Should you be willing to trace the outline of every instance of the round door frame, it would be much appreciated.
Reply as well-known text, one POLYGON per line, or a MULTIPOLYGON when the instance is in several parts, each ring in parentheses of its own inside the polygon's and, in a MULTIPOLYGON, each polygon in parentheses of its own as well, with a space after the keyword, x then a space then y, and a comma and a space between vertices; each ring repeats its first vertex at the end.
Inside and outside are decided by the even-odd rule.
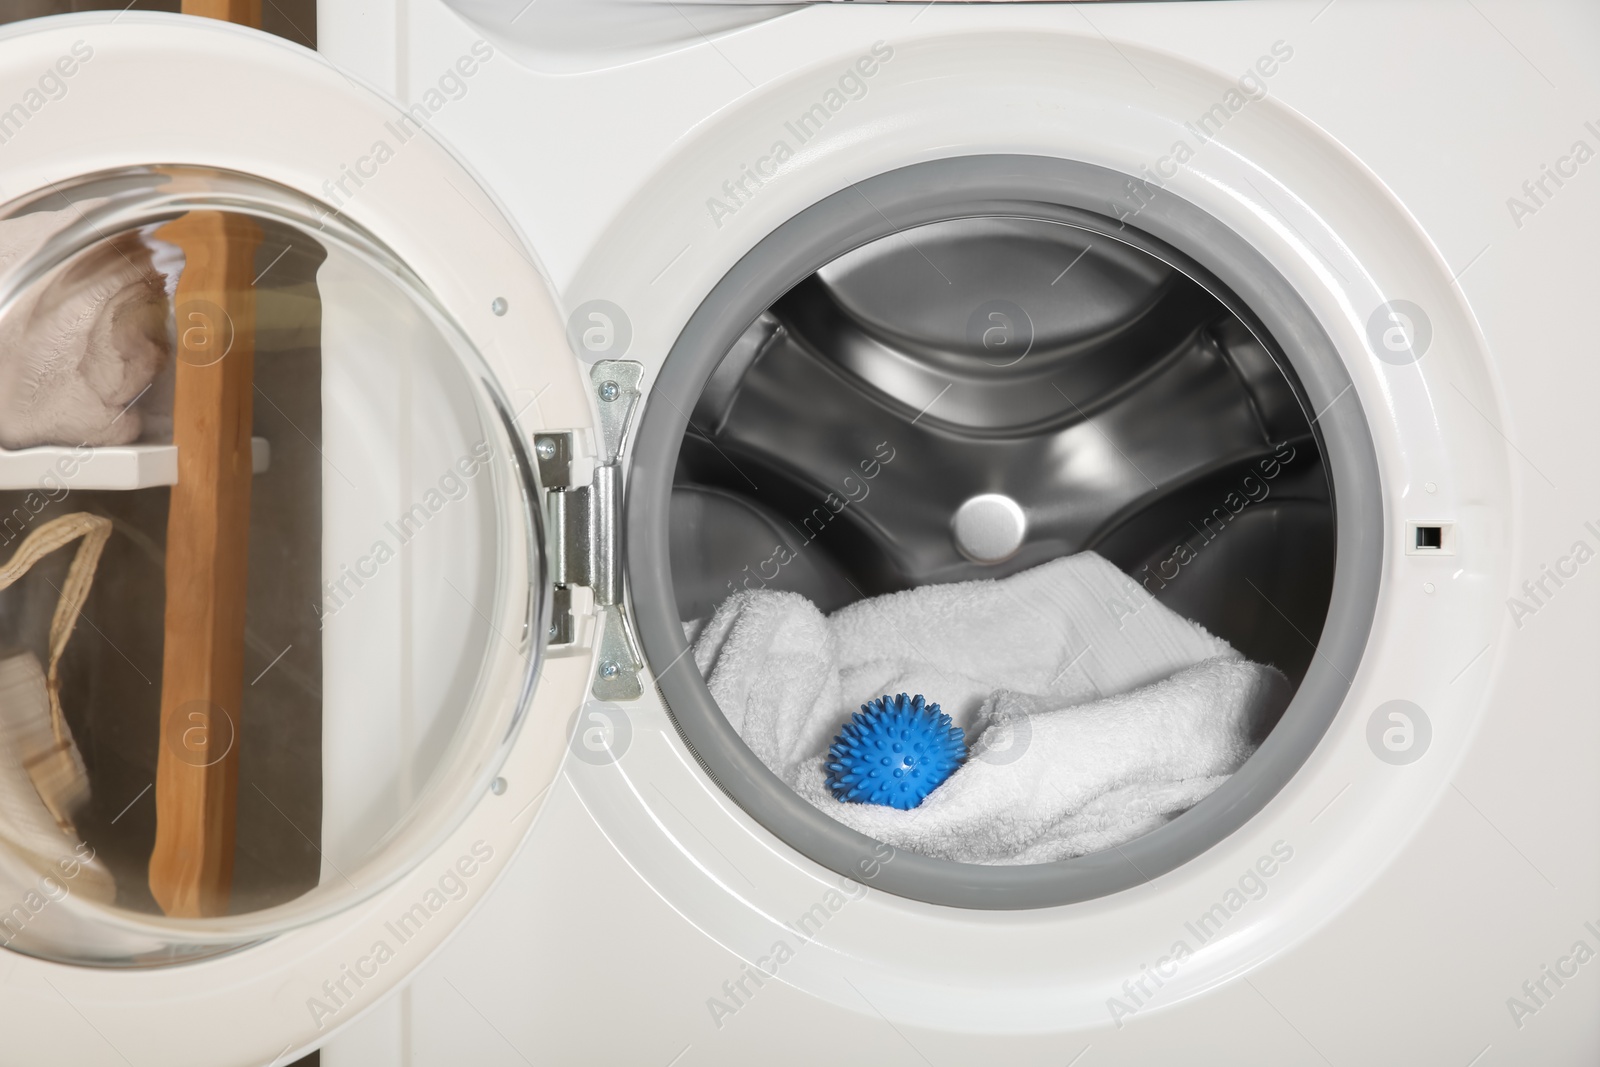
POLYGON ((881 174, 833 194, 782 224, 747 253, 705 299, 679 336, 659 372, 636 434, 626 507, 629 586, 639 636, 649 662, 670 664, 656 678, 668 712, 702 767, 747 813, 808 858, 846 877, 873 869, 875 887, 910 899, 961 908, 1028 909, 1075 903, 1134 887, 1186 863, 1242 826, 1277 794, 1311 754, 1341 706, 1365 649, 1376 609, 1384 549, 1384 520, 1376 454, 1361 406, 1333 404, 1353 383, 1336 347, 1287 280, 1250 244, 1201 208, 1169 192, 1156 196, 1116 238, 1157 255, 1208 289, 1258 333, 1258 339, 1293 368, 1312 411, 1333 489, 1336 537, 1334 583, 1327 618, 1312 665, 1279 723, 1249 761, 1212 795, 1170 823, 1114 849, 1045 864, 1010 866, 966 864, 896 851, 894 863, 880 865, 882 844, 839 823, 797 795, 750 751, 717 706, 687 650, 673 590, 668 537, 671 490, 679 449, 697 398, 724 355, 754 319, 788 289, 840 255, 881 237, 927 223, 974 216, 1014 216, 1083 224, 1085 217, 1102 220, 1102 233, 1117 225, 1100 211, 1120 195, 1128 176, 1088 163, 1038 156, 976 155, 923 162, 881 174))
MULTIPOLYGON (((21 100, 62 57, 77 57, 65 97, 50 102, 7 142, 7 191, 14 196, 101 171, 155 165, 209 167, 246 173, 322 202, 378 237, 418 275, 479 353, 512 403, 520 431, 588 429, 595 418, 581 371, 569 355, 558 305, 518 229, 475 174, 433 135, 412 137, 357 194, 335 205, 324 186, 385 133, 398 107, 297 45, 221 22, 162 14, 107 11, 21 23, 0 30, 0 99, 21 100), (207 88, 173 104, 172 70, 207 88)), ((478 906, 515 857, 560 770, 571 716, 588 688, 592 659, 587 648, 543 659, 532 706, 513 734, 494 738, 508 748, 494 793, 485 786, 467 818, 393 884, 351 908, 223 956, 178 966, 125 969, 65 965, 11 954, 11 987, 1 1017, 15 1054, 30 1061, 52 1057, 88 1064, 146 1060, 193 1066, 292 1060, 374 1005, 435 953, 478 906), (401 944, 390 929, 395 917, 414 911, 465 858, 473 863, 466 893, 446 903, 401 944), (95 1029, 63 1027, 63 998, 94 1019, 95 1029)), ((516 702, 525 679, 504 671, 484 683, 516 702)), ((523 580, 535 560, 507 560, 508 579, 523 580)), ((478 785, 462 781, 463 797, 478 785)), ((512 633, 535 643, 541 635, 512 633)))

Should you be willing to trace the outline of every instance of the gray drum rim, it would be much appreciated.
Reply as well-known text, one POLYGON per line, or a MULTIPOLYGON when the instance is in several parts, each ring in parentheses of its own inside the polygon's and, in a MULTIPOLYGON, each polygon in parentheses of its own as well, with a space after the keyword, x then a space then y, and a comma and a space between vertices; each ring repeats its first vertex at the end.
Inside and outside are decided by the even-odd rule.
POLYGON ((743 257, 703 301, 678 337, 649 393, 634 442, 625 506, 629 606, 648 662, 670 664, 655 680, 669 716, 703 769, 736 803, 777 838, 825 868, 901 897, 956 908, 1014 910, 1066 905, 1133 888, 1175 869, 1223 841, 1263 810, 1308 759, 1342 705, 1368 642, 1378 598, 1384 542, 1384 517, 1376 452, 1360 403, 1333 404, 1353 384, 1338 350, 1294 288, 1250 243, 1201 208, 1161 189, 1137 215, 1138 230, 1105 214, 1122 202, 1128 175, 1088 163, 1038 156, 980 155, 935 160, 880 174, 833 194, 780 225, 743 257), (1051 863, 1022 866, 988 866, 935 859, 899 850, 841 825, 796 794, 748 749, 720 711, 687 651, 672 584, 667 527, 673 476, 688 416, 712 371, 746 327, 784 292, 837 256, 888 234, 942 219, 995 215, 1028 217, 1090 227, 1166 260, 1208 289, 1254 330, 1276 359, 1291 366, 1309 409, 1322 412, 1315 425, 1332 485, 1336 541, 1333 591, 1316 656, 1283 717, 1253 757, 1217 791, 1174 821, 1115 849, 1051 863))

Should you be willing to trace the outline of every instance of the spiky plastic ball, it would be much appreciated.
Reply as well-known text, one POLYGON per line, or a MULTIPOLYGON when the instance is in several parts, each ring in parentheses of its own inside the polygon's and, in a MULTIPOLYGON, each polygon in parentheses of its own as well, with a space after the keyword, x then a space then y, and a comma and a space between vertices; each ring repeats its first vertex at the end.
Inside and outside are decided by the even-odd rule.
POLYGON ((842 728, 829 750, 826 766, 826 783, 836 800, 883 805, 903 810, 916 807, 960 766, 967 754, 963 731, 935 704, 927 704, 921 694, 911 697, 903 693, 893 697, 886 695, 863 705, 842 728))

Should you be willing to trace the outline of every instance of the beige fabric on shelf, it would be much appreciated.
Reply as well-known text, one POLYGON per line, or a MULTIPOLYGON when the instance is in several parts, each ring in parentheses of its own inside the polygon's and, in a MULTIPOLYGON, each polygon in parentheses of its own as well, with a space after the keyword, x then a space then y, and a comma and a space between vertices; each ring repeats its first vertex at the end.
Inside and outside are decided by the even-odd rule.
MULTIPOLYGON (((124 233, 100 242, 50 271, 41 281, 29 287, 0 319, 0 448, 19 449, 42 445, 85 446, 123 445, 139 440, 144 424, 134 404, 167 365, 173 349, 166 275, 156 267, 152 249, 139 233, 124 233)), ((0 219, 0 279, 22 266, 55 235, 79 219, 79 206, 0 219)))

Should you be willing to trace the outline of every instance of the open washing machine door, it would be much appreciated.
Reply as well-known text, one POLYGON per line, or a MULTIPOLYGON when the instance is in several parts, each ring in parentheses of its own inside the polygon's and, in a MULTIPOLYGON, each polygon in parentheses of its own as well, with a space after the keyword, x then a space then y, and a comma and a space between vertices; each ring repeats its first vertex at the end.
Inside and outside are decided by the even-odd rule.
MULTIPOLYGON (((559 767, 569 724, 592 675, 587 648, 617 640, 602 689, 635 686, 631 638, 588 609, 614 593, 587 547, 606 548, 606 465, 628 420, 606 417, 637 401, 637 365, 605 363, 581 373, 538 265, 494 201, 427 127, 450 97, 434 91, 406 112, 305 50, 215 21, 125 14, 41 20, 0 35, 0 136, 7 162, 0 216, 0 559, 0 715, 6 743, 0 779, 0 923, 7 987, 0 1013, 13 1055, 75 1062, 268 1063, 314 1044, 400 982, 466 917, 513 854, 559 767), (554 537, 561 564, 549 565, 542 480, 560 480, 600 533, 584 542, 554 537)), ((464 86, 494 54, 482 41, 453 68, 464 86)))

